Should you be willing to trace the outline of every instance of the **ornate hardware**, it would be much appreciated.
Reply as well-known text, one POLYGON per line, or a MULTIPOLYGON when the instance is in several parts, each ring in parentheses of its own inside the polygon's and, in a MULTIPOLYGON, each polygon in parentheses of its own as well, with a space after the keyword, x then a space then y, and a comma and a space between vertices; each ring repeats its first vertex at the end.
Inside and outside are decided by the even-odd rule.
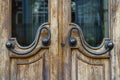
POLYGON ((7 43, 6 41, 6 46, 8 49, 12 48, 12 50, 15 46, 13 42, 12 41, 8 41, 7 43))
POLYGON ((107 43, 106 41, 106 46, 104 47, 110 51, 111 50, 112 50, 114 45, 113 42, 109 41, 107 43))
POLYGON ((6 42, 6 46, 8 49, 9 50, 14 53, 20 55, 24 55, 29 53, 33 51, 36 47, 38 43, 39 38, 42 30, 44 29, 47 30, 48 34, 48 37, 43 38, 42 41, 43 46, 49 46, 51 41, 50 42, 51 37, 51 33, 49 28, 44 26, 42 26, 46 24, 44 24, 40 26, 38 29, 37 34, 35 38, 35 39, 32 44, 26 47, 24 47, 20 46, 16 41, 16 38, 11 38, 6 42), (23 49, 23 51, 18 51, 17 48, 14 47, 17 46, 21 49, 23 49))
POLYGON ((100 55, 104 54, 109 51, 112 50, 114 45, 112 41, 109 40, 111 39, 106 38, 104 39, 102 45, 101 45, 98 47, 93 47, 88 44, 87 43, 84 38, 81 28, 76 24, 73 23, 71 24, 76 26, 74 27, 72 27, 69 32, 68 34, 68 38, 69 42, 68 40, 70 46, 73 47, 77 44, 77 39, 72 37, 71 36, 72 32, 74 29, 77 30, 80 38, 81 43, 84 49, 88 52, 95 55, 100 55), (103 46, 104 46, 104 49, 100 47, 103 46), (103 51, 100 50, 101 48, 102 50, 103 51), (105 43, 104 44, 104 42, 105 42, 105 43))
POLYGON ((76 28, 71 28, 68 34, 69 45, 72 47, 76 45, 77 43, 77 42, 76 38, 71 37, 72 32, 74 29, 78 29, 76 28))
POLYGON ((74 38, 69 38, 69 45, 71 46, 75 46, 77 44, 77 40, 74 38))

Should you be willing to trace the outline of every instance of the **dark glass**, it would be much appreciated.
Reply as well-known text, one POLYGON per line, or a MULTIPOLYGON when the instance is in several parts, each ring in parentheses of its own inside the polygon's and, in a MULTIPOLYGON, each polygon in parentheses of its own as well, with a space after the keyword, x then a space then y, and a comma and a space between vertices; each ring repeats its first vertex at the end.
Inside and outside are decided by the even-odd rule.
POLYGON ((32 43, 35 37, 38 27, 42 24, 46 22, 48 22, 48 0, 12 0, 12 37, 16 37, 19 44, 23 46, 26 46, 32 43))
POLYGON ((84 36, 85 39, 88 44, 92 46, 96 46, 100 45, 104 37, 108 37, 109 33, 108 30, 109 32, 108 27, 108 0, 72 0, 72 22, 78 24, 81 28, 83 32, 84 36))

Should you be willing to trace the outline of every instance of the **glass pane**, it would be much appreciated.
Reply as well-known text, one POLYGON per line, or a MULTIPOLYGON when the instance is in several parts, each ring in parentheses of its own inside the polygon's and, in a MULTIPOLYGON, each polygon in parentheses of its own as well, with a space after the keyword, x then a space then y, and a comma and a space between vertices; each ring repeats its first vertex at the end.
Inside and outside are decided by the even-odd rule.
POLYGON ((92 46, 96 46, 100 45, 104 37, 108 37, 108 33, 109 35, 108 30, 109 32, 108 27, 108 0, 72 0, 72 22, 78 24, 81 28, 83 32, 86 42, 92 46))
POLYGON ((20 45, 25 46, 26 46, 32 43, 35 37, 38 27, 42 24, 46 22, 48 22, 48 0, 12 0, 12 37, 16 37, 20 45))

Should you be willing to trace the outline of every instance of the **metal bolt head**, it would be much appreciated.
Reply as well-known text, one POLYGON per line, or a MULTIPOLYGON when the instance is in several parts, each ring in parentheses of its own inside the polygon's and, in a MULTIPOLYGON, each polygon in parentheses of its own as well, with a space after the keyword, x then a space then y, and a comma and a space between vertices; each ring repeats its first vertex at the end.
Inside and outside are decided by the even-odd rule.
POLYGON ((50 44, 50 40, 48 38, 44 38, 42 39, 42 43, 44 46, 48 46, 50 44))
POLYGON ((112 50, 114 46, 114 45, 112 41, 108 41, 106 44, 106 48, 108 49, 109 47, 109 50, 112 50))
POLYGON ((6 47, 10 49, 10 48, 14 48, 14 43, 10 41, 6 42, 6 47))
POLYGON ((70 46, 75 46, 77 44, 77 40, 74 38, 70 38, 69 40, 70 46))
POLYGON ((61 46, 64 47, 65 46, 65 42, 61 42, 61 46))

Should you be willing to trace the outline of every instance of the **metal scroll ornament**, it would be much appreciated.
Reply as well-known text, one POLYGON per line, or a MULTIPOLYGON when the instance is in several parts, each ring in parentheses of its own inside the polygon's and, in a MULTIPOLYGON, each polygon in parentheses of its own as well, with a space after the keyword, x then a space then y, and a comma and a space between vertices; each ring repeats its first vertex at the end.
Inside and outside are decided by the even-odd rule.
POLYGON ((28 46, 24 47, 17 45, 19 44, 15 42, 16 40, 16 38, 11 38, 6 42, 6 46, 8 49, 9 50, 14 53, 19 55, 23 55, 27 54, 31 52, 35 49, 38 44, 38 41, 40 37, 41 32, 43 29, 47 30, 48 34, 48 37, 46 37, 42 38, 42 42, 43 46, 49 46, 51 41, 50 38, 51 40, 51 33, 49 28, 44 26, 43 25, 45 24, 41 25, 38 29, 37 34, 32 44, 28 46), (15 46, 19 46, 21 49, 25 49, 22 51, 20 51, 15 48, 15 46))
POLYGON ((98 50, 102 47, 101 46, 97 47, 93 47, 88 44, 85 40, 81 29, 77 24, 72 23, 72 25, 76 26, 74 27, 72 27, 69 32, 68 34, 68 38, 69 42, 68 40, 69 44, 70 47, 75 47, 77 44, 77 39, 73 37, 71 37, 72 32, 73 30, 77 30, 80 38, 81 43, 84 49, 88 52, 95 55, 100 55, 104 54, 113 49, 114 45, 112 41, 111 42, 109 38, 104 38, 102 45, 103 47, 104 45, 104 50, 103 48, 101 52, 101 49, 100 51, 98 50))

